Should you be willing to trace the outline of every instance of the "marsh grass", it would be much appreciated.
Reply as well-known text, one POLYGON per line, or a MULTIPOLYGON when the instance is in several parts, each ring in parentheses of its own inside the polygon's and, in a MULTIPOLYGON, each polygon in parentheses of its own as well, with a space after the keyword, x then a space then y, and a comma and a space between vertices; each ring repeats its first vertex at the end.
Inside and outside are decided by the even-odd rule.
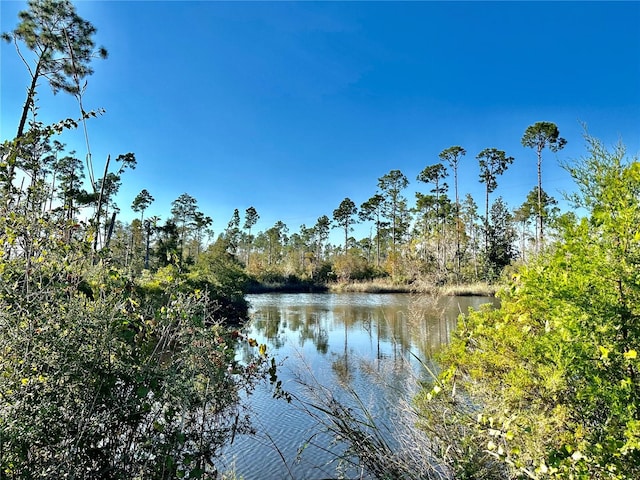
MULTIPOLYGON (((299 457, 306 453, 313 455, 312 450, 317 449, 330 454, 330 462, 338 478, 361 479, 451 480, 455 478, 453 469, 443 461, 449 453, 444 445, 446 432, 418 428, 422 416, 411 400, 419 391, 422 383, 418 375, 410 376, 410 391, 406 399, 399 399, 394 404, 382 407, 381 403, 390 400, 378 398, 365 399, 353 386, 343 384, 339 388, 322 385, 307 369, 307 374, 298 376, 296 380, 302 392, 293 396, 293 406, 314 420, 316 427, 299 449, 299 457), (384 422, 375 413, 381 408, 392 408, 392 412, 384 422), (442 437, 434 441, 432 435, 437 432, 442 437)), ((367 377, 383 386, 389 379, 389 366, 372 374, 373 369, 369 370, 367 377)), ((407 359, 405 368, 410 371, 413 367, 407 359)), ((322 466, 323 471, 329 470, 328 464, 322 466)))
MULTIPOLYGON (((309 450, 318 449, 331 455, 331 460, 320 468, 328 472, 332 464, 337 476, 324 478, 371 480, 456 480, 460 479, 491 480, 509 478, 503 464, 481 444, 464 441, 476 435, 476 410, 472 404, 461 402, 453 395, 441 395, 427 401, 424 379, 414 375, 409 398, 398 400, 393 407, 394 411, 387 421, 382 421, 375 414, 380 405, 373 399, 366 401, 353 387, 330 388, 320 384, 315 378, 297 379, 304 391, 304 395, 295 395, 293 405, 313 419, 317 427, 299 448, 299 457, 309 450), (332 440, 326 445, 327 435, 332 440)), ((434 379, 433 386, 438 385, 435 374, 429 366, 423 363, 424 371, 434 379)), ((383 382, 388 372, 380 371, 378 381, 383 382)))
POLYGON ((376 280, 357 282, 353 281, 347 282, 338 282, 329 284, 329 291, 335 293, 409 293, 412 291, 411 286, 406 284, 395 283, 388 279, 376 279, 376 280))
POLYGON ((447 285, 439 288, 439 294, 443 296, 494 296, 499 288, 499 285, 491 284, 484 282, 475 282, 477 283, 454 285, 447 285))
POLYGON ((484 282, 479 282, 455 285, 457 284, 437 285, 433 282, 425 281, 418 281, 410 284, 406 283, 398 283, 388 279, 377 279, 371 281, 353 282, 355 281, 330 283, 328 286, 329 292, 338 293, 408 293, 432 296, 436 298, 443 296, 494 296, 500 285, 491 284, 484 282))

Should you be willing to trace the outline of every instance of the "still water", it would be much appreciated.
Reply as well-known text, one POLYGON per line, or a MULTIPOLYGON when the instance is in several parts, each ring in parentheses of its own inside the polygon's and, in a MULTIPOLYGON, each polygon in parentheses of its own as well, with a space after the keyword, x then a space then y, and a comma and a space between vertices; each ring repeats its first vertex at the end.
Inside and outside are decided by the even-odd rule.
MULTIPOLYGON (((344 294, 257 294, 248 296, 251 306, 251 321, 246 334, 264 344, 279 363, 278 376, 285 390, 314 403, 327 391, 344 401, 353 403, 353 396, 345 393, 343 388, 352 389, 380 425, 392 425, 400 403, 410 399, 416 388, 416 379, 429 377, 422 364, 448 340, 460 313, 487 303, 495 303, 496 299, 485 297, 445 297, 436 301, 430 297, 405 294, 344 294)), ((281 399, 274 399, 270 387, 261 384, 246 400, 250 408, 256 435, 236 437, 233 443, 224 453, 225 469, 235 471, 237 477, 246 480, 306 480, 336 478, 335 458, 340 448, 299 405, 289 404, 281 399)))

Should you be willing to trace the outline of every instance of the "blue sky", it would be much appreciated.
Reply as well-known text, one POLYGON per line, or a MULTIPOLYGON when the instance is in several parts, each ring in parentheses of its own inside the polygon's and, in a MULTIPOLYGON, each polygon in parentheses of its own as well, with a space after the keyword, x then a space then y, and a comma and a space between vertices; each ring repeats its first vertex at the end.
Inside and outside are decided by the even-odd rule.
MULTIPOLYGON (((359 205, 376 193, 377 179, 394 168, 402 171, 411 182, 405 194, 412 205, 415 191, 427 192, 430 187, 415 180, 422 168, 438 162, 439 151, 456 144, 468 150, 460 165, 460 194, 471 193, 483 210, 484 186, 478 182, 478 153, 486 147, 500 148, 516 160, 500 180, 492 199, 501 194, 512 208, 519 206, 537 181, 534 151, 521 147, 520 140, 526 127, 538 121, 554 121, 569 144, 558 154, 544 151, 543 188, 557 198, 573 186, 556 161, 584 156, 583 126, 610 146, 621 139, 634 156, 640 149, 640 2, 370 2, 278 2, 78 1, 77 11, 99 29, 95 41, 109 50, 109 59, 94 62, 95 74, 89 78, 84 108, 104 108, 106 113, 88 124, 95 169, 100 173, 107 155, 135 152, 139 167, 125 174, 119 200, 122 221, 134 218, 129 205, 140 189, 147 188, 156 200, 147 213, 168 217, 171 202, 185 191, 197 199, 201 210, 214 219, 214 231, 223 231, 234 210, 254 206, 262 218, 256 227, 262 231, 281 219, 295 233, 303 223, 311 227, 321 215, 329 216, 346 196, 359 205)), ((1 139, 13 138, 29 78, 11 44, 1 44, 1 139)), ((39 98, 41 121, 50 122, 78 115, 75 100, 61 94, 54 97, 42 82, 39 98)), ((0 1, 1 31, 12 30, 26 2, 0 1)), ((83 157, 86 151, 80 131, 65 135, 63 140, 83 157)))

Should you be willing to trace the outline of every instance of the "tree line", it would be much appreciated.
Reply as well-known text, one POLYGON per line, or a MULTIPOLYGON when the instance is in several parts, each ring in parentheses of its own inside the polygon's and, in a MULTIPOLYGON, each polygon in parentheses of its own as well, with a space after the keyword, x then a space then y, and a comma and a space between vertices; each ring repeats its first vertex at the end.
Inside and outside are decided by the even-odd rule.
POLYGON ((20 13, 21 24, 12 32, 2 34, 5 40, 13 43, 31 78, 12 150, 5 146, 2 186, 4 194, 21 201, 33 218, 46 218, 67 224, 65 238, 91 231, 94 251, 109 249, 114 262, 134 274, 167 266, 193 264, 208 246, 219 240, 233 257, 244 265, 246 272, 260 280, 295 278, 314 281, 370 279, 387 276, 398 282, 426 281, 444 283, 494 280, 511 261, 539 251, 544 244, 544 227, 557 216, 556 201, 543 190, 541 172, 543 149, 556 152, 566 145, 555 123, 542 121, 527 127, 520 142, 536 152, 538 183, 520 206, 512 211, 500 196, 490 202, 490 196, 497 190, 499 178, 515 160, 501 149, 487 148, 476 154, 480 181, 486 186, 483 212, 471 195, 459 192, 458 167, 467 150, 457 145, 441 150, 438 163, 426 166, 414 179, 427 187, 425 192, 417 192, 413 203, 403 194, 410 181, 401 170, 392 170, 380 177, 373 195, 358 207, 348 196, 329 215, 321 215, 314 225, 302 225, 294 232, 280 220, 264 231, 252 231, 260 216, 253 205, 241 213, 237 208, 223 231, 214 239, 212 218, 199 210, 196 199, 185 192, 172 202, 168 217, 144 216, 153 199, 151 186, 138 194, 129 208, 141 216, 128 224, 118 221, 120 207, 115 203, 126 171, 136 168, 136 154, 128 152, 106 160, 102 176, 96 175, 89 139, 87 121, 103 112, 86 110, 83 101, 87 77, 93 73, 91 61, 107 57, 107 49, 93 45, 94 26, 78 16, 69 2, 33 2, 31 9, 20 13), (37 88, 43 78, 53 90, 75 96, 80 115, 47 127, 38 121, 37 88), (54 136, 66 128, 83 128, 87 142, 84 160, 54 136), (370 235, 356 240, 351 234, 356 223, 370 226, 370 235), (339 229, 345 238, 341 246, 328 243, 330 229, 339 229), (36 54, 31 64, 23 53, 24 48, 36 54), (453 199, 447 182, 453 176, 453 199))
MULTIPOLYGON (((518 258, 526 260, 527 255, 539 252, 545 243, 544 226, 552 227, 559 214, 556 200, 543 191, 541 173, 542 153, 545 148, 557 153, 567 142, 560 136, 558 127, 553 122, 537 122, 526 129, 521 139, 523 146, 534 148, 537 158, 538 183, 519 207, 511 210, 501 196, 491 200, 491 195, 497 190, 499 178, 515 160, 498 148, 487 148, 477 154, 479 181, 485 185, 484 208, 483 212, 468 192, 462 200, 458 182, 458 167, 467 150, 457 145, 445 149, 439 153, 440 162, 425 167, 415 179, 426 186, 427 192, 417 192, 412 205, 404 194, 410 180, 399 170, 392 170, 379 178, 375 193, 359 206, 347 196, 329 215, 321 215, 313 226, 302 224, 294 233, 280 220, 264 231, 252 232, 260 216, 253 205, 242 213, 236 208, 226 227, 217 238, 227 244, 229 252, 245 266, 247 272, 261 280, 296 278, 308 280, 363 280, 387 276, 402 282, 421 280, 442 283, 455 283, 497 279, 504 268, 518 258), (371 233, 368 237, 357 239, 351 235, 356 224, 368 225, 371 233), (331 229, 340 230, 344 240, 340 246, 328 243, 331 229), (453 199, 447 183, 453 176, 453 199)), ((138 271, 143 267, 150 268, 150 251, 156 266, 171 263, 193 263, 210 242, 215 240, 211 226, 214 221, 199 210, 196 199, 185 192, 172 203, 171 216, 161 224, 159 217, 144 218, 144 212, 154 199, 145 188, 134 200, 131 208, 141 216, 128 225, 118 224, 113 249, 117 250, 124 266, 138 271)))

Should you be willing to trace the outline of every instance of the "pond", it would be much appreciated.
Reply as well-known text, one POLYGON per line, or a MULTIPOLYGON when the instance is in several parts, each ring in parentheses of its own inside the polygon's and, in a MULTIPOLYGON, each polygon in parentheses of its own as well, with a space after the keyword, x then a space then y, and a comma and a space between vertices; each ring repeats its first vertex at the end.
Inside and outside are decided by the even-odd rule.
MULTIPOLYGON (((266 346, 279 363, 278 376, 285 390, 300 398, 310 398, 316 404, 325 393, 332 393, 353 403, 354 397, 344 393, 344 388, 352 389, 379 425, 392 424, 400 402, 409 400, 416 390, 416 378, 427 378, 428 374, 422 364, 449 339, 459 314, 486 303, 497 303, 496 299, 488 297, 447 297, 436 299, 426 296, 403 294, 375 294, 343 293, 339 294, 263 294, 249 295, 252 319, 248 327, 248 335, 266 346)), ((224 453, 226 470, 234 470, 238 478, 267 480, 336 478, 336 457, 341 450, 330 437, 322 433, 316 421, 307 413, 282 399, 274 399, 270 387, 262 384, 247 400, 257 435, 236 437, 233 443, 224 453)))

